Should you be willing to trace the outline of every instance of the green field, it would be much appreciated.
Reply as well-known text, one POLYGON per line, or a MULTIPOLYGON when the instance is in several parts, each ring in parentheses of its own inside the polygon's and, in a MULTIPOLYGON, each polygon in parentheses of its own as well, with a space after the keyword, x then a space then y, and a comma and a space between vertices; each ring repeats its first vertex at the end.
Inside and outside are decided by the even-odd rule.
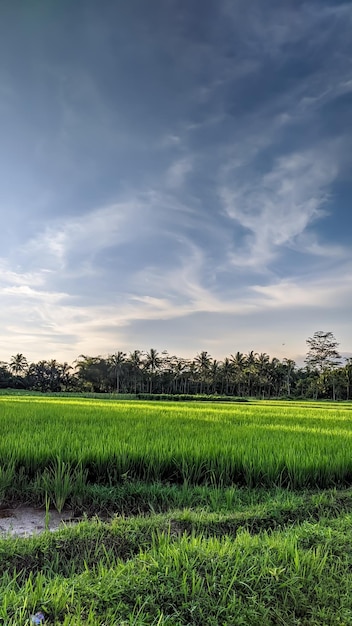
POLYGON ((7 506, 26 502, 37 506, 70 507, 81 513, 118 516, 111 524, 92 518, 55 533, 29 539, 2 539, 0 545, 0 624, 15 625, 30 624, 30 616, 38 610, 44 611, 45 624, 162 624, 179 625, 352 624, 352 548, 347 538, 352 530, 352 404, 293 402, 254 402, 228 404, 124 401, 36 396, 0 396, 0 501, 7 506))
POLYGON ((171 484, 226 486, 277 486, 294 488, 350 485, 352 478, 352 405, 271 402, 252 402, 244 404, 174 403, 170 402, 104 401, 73 398, 0 397, 1 426, 0 461, 4 472, 8 466, 14 466, 14 475, 28 483, 57 465, 58 458, 68 470, 80 468, 79 481, 86 472, 88 483, 112 486, 120 483, 122 479, 137 480, 147 483, 158 481, 171 484))

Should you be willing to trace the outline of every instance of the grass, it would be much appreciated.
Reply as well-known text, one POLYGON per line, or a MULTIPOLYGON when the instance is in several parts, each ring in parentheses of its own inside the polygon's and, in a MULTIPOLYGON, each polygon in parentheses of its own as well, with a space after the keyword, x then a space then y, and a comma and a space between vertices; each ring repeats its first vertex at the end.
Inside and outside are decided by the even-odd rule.
POLYGON ((105 401, 78 398, 4 397, 0 397, 0 494, 4 503, 31 502, 44 507, 48 519, 50 502, 59 510, 68 505, 90 516, 75 525, 27 539, 4 538, 0 543, 0 625, 26 626, 37 611, 43 611, 46 625, 85 625, 259 626, 315 626, 352 625, 352 547, 349 540, 352 530, 352 412, 349 404, 264 402, 227 405, 131 401, 105 401))
POLYGON ((33 499, 48 492, 55 502, 55 491, 64 490, 56 499, 60 508, 71 498, 84 500, 88 485, 114 487, 127 481, 214 486, 280 486, 294 488, 345 486, 352 482, 352 405, 270 402, 224 405, 161 402, 115 401, 110 402, 78 398, 8 397, 2 396, 0 402, 2 437, 0 443, 0 494, 2 498, 33 499), (7 476, 14 471, 15 476, 10 486, 7 476))
POLYGON ((352 582, 352 550, 348 537, 352 530, 352 515, 341 508, 342 502, 348 509, 352 501, 352 494, 335 492, 294 494, 279 490, 269 496, 262 491, 251 493, 246 489, 241 491, 242 503, 238 512, 211 513, 199 510, 175 511, 157 515, 128 518, 118 517, 109 524, 96 520, 82 522, 76 526, 30 539, 3 540, 0 545, 0 622, 10 625, 27 624, 30 616, 40 609, 45 615, 47 624, 150 624, 196 625, 274 624, 291 625, 352 624, 350 589, 352 582), (279 521, 275 529, 267 529, 270 517, 279 521), (293 521, 298 510, 300 520, 293 521), (247 504, 252 497, 254 504, 247 504))

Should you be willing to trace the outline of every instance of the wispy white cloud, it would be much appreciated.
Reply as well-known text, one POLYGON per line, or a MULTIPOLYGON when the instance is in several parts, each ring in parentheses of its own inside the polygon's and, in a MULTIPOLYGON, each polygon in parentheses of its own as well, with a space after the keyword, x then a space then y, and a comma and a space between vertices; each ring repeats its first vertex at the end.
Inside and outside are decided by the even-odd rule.
MULTIPOLYGON (((300 277, 269 282, 265 285, 257 284, 237 291, 231 295, 216 294, 202 285, 202 276, 207 260, 203 251, 191 245, 185 252, 183 260, 179 267, 165 272, 160 268, 150 268, 139 274, 137 283, 140 287, 139 295, 126 292, 122 295, 113 295, 100 305, 91 303, 88 307, 64 293, 27 287, 23 284, 4 288, 1 295, 4 306, 0 314, 0 322, 6 336, 2 349, 11 352, 28 350, 30 359, 40 352, 41 357, 46 358, 53 354, 59 358, 61 354, 74 358, 80 353, 109 353, 117 345, 125 349, 133 348, 130 342, 135 325, 141 322, 146 326, 152 322, 173 321, 175 330, 181 320, 191 319, 198 314, 211 315, 212 323, 225 330, 231 318, 231 325, 243 327, 244 321, 247 327, 255 324, 256 317, 270 312, 274 319, 283 314, 287 320, 298 311, 306 311, 307 321, 313 316, 312 324, 316 323, 317 312, 335 310, 341 306, 351 307, 351 267, 346 264, 340 266, 340 279, 336 280, 335 273, 331 271, 325 278, 311 276, 305 280, 300 277)), ((202 320, 199 324, 199 334, 207 336, 206 326, 211 322, 202 320)), ((150 340, 156 343, 158 332, 150 340)))
POLYGON ((95 209, 76 217, 56 218, 43 231, 38 233, 23 246, 22 255, 38 267, 45 267, 52 270, 56 269, 67 270, 74 273, 75 269, 68 266, 72 253, 80 263, 79 271, 94 271, 92 265, 86 262, 95 255, 98 251, 127 242, 139 232, 141 220, 145 220, 150 207, 150 198, 142 199, 133 198, 133 200, 125 202, 123 201, 95 209), (83 257, 83 265, 80 264, 83 257))
POLYGON ((185 156, 178 159, 171 164, 167 171, 165 180, 167 187, 174 188, 178 188, 183 186, 188 175, 193 169, 193 159, 189 156, 185 156))
MULTIPOLYGON (((220 188, 220 196, 228 215, 248 232, 244 246, 232 255, 232 263, 261 269, 270 262, 282 246, 303 246, 306 240, 300 237, 313 221, 324 216, 329 187, 337 175, 337 164, 323 145, 320 150, 313 150, 300 153, 292 153, 276 159, 271 170, 264 173, 252 172, 252 179, 244 184, 240 181, 240 177, 234 172, 232 181, 220 188)), ((319 251, 317 244, 314 249, 315 253, 319 251)), ((309 246, 303 251, 310 252, 309 246)))
POLYGON ((303 3, 289 3, 274 2, 268 7, 259 1, 249 4, 244 0, 235 3, 230 0, 223 0, 222 7, 223 12, 227 19, 231 20, 234 28, 241 37, 241 42, 248 50, 252 50, 255 57, 260 58, 265 54, 271 57, 287 54, 287 46, 297 45, 301 43, 316 45, 326 40, 329 36, 339 25, 335 20, 352 20, 352 11, 349 3, 330 2, 323 6, 318 2, 311 1, 303 3), (238 18, 241 11, 241 19, 238 18))
POLYGON ((171 133, 167 133, 162 136, 159 142, 159 146, 162 148, 179 147, 181 143, 182 145, 182 140, 179 134, 174 133, 170 132, 171 133))
POLYGON ((335 310, 340 306, 352 305, 352 282, 351 265, 348 263, 340 266, 340 275, 337 279, 335 272, 328 272, 326 277, 317 276, 314 278, 310 277, 305 280, 302 277, 290 280, 286 279, 266 285, 254 285, 251 290, 262 298, 259 305, 264 308, 268 307, 280 310, 300 310, 309 308, 326 310, 331 309, 335 310))
POLYGON ((16 286, 20 286, 25 285, 31 287, 36 287, 44 284, 45 280, 45 276, 46 272, 40 271, 26 272, 22 272, 15 269, 11 267, 7 259, 2 258, 4 259, 0 259, 0 284, 1 288, 16 286))

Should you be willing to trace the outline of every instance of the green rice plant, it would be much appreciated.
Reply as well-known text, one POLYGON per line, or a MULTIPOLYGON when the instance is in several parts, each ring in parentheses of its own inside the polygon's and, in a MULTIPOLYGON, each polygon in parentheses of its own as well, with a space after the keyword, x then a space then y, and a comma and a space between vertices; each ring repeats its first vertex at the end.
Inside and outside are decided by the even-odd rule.
POLYGON ((50 520, 50 498, 46 492, 45 495, 45 530, 47 531, 49 530, 50 520))
POLYGON ((47 501, 51 499, 58 512, 62 511, 69 498, 74 494, 82 494, 86 481, 87 473, 83 470, 82 466, 74 466, 67 462, 62 461, 60 458, 56 458, 52 465, 41 474, 39 481, 45 493, 45 501, 47 506, 47 501))
POLYGON ((0 465, 0 506, 5 498, 9 487, 11 486, 14 480, 15 472, 15 464, 13 460, 9 460, 5 465, 0 465))
POLYGON ((58 458, 54 462, 52 466, 45 470, 40 477, 40 483, 41 481, 43 491, 48 494, 58 512, 61 512, 72 491, 72 472, 71 465, 66 463, 58 458))
POLYGON ((15 473, 10 492, 27 498, 39 491, 42 497, 50 483, 50 498, 53 503, 52 493, 62 491, 61 499, 74 501, 83 507, 87 484, 113 487, 130 482, 159 483, 191 486, 216 486, 221 488, 239 486, 259 487, 320 488, 352 485, 352 405, 327 403, 291 402, 253 402, 228 404, 134 401, 28 396, 0 396, 0 425, 3 435, 0 441, 0 466, 4 468, 14 459, 15 473), (58 483, 53 490, 56 474, 58 483))

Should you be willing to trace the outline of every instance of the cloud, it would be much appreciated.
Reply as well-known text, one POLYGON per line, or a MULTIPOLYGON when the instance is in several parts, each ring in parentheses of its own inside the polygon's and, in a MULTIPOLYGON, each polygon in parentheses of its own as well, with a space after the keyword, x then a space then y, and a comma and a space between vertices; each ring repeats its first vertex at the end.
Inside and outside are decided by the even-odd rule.
POLYGON ((338 279, 333 271, 329 271, 325 277, 318 276, 304 280, 300 278, 290 280, 286 279, 266 285, 256 285, 252 286, 252 291, 260 296, 260 306, 264 308, 274 308, 282 310, 292 310, 313 308, 322 310, 335 309, 341 306, 352 306, 351 290, 352 284, 352 277, 350 263, 340 265, 339 273, 340 275, 338 279))
POLYGON ((28 272, 20 272, 15 270, 11 268, 7 259, 0 259, 0 288, 5 288, 8 286, 20 286, 24 285, 32 287, 39 286, 43 284, 45 280, 45 272, 40 271, 28 272))
POLYGON ((166 172, 166 186, 170 188, 178 188, 183 186, 189 173, 193 170, 193 162, 191 156, 185 156, 173 162, 166 172))
MULTIPOLYGON (((351 93, 350 57, 350 6, 312 0, 302 3, 213 1, 204 4, 201 19, 196 6, 171 2, 161 11, 122 11, 117 38, 111 22, 94 11, 78 22, 63 56, 60 44, 42 60, 28 47, 30 62, 36 69, 35 90, 19 80, 15 49, 6 76, 7 118, 1 163, 5 172, 1 203, 9 215, 2 232, 2 260, 0 264, 1 316, 5 347, 20 338, 35 352, 65 350, 70 354, 108 351, 119 345, 128 350, 135 329, 168 328, 170 340, 182 342, 183 332, 207 339, 210 326, 223 346, 236 327, 251 337, 261 315, 267 318, 264 336, 273 318, 290 320, 290 309, 296 316, 321 309, 333 316, 337 301, 349 310, 348 248, 324 228, 340 210, 335 195, 344 168, 348 179, 350 144, 348 99, 351 93), (131 26, 140 35, 131 47, 131 26)), ((109 3, 109 15, 116 15, 114 3, 109 3)))
POLYGON ((182 142, 181 138, 178 134, 174 133, 165 133, 160 140, 159 144, 161 148, 179 147, 182 142))
POLYGON ((82 215, 78 216, 59 218, 54 218, 51 222, 43 231, 38 233, 22 247, 22 257, 29 260, 34 266, 45 267, 53 271, 66 270, 70 273, 94 273, 93 264, 86 262, 95 256, 101 250, 124 243, 137 236, 140 231, 141 220, 145 220, 150 207, 151 198, 134 198, 126 202, 122 201, 86 212, 82 215), (74 257, 78 263, 78 267, 71 263, 74 257))
MULTIPOLYGON (((307 253, 309 249, 302 249, 305 240, 299 238, 313 222, 325 215, 329 186, 337 176, 337 165, 325 146, 318 150, 310 150, 299 153, 291 153, 276 159, 271 169, 263 173, 253 171, 251 180, 243 183, 238 173, 233 170, 233 180, 220 188, 219 194, 227 215, 248 232, 242 249, 232 255, 232 262, 237 265, 259 268, 268 265, 283 246, 297 246, 307 253)), ((315 252, 320 248, 316 247, 315 252)))
MULTIPOLYGON (((53 290, 26 287, 23 283, 2 289, 3 308, 0 314, 0 321, 5 337, 3 349, 9 352, 28 351, 30 359, 39 353, 41 358, 57 357, 74 358, 80 353, 110 353, 117 345, 127 350, 137 347, 133 341, 134 328, 141 323, 152 343, 157 343, 158 331, 156 327, 152 338, 146 328, 154 322, 158 324, 172 322, 175 332, 182 320, 187 326, 193 318, 206 313, 207 318, 200 318, 197 328, 198 337, 218 337, 218 345, 226 345, 223 336, 226 328, 240 328, 256 326, 258 314, 264 319, 267 312, 275 319, 283 314, 287 323, 294 312, 306 311, 306 324, 310 318, 309 311, 314 310, 315 324, 324 310, 324 315, 341 307, 351 307, 351 267, 346 264, 339 267, 340 280, 336 280, 335 272, 330 271, 323 280, 319 275, 305 280, 300 277, 244 287, 226 295, 207 288, 202 283, 207 261, 205 253, 195 245, 188 245, 179 266, 168 270, 158 267, 144 269, 134 278, 139 293, 110 294, 110 298, 97 304, 91 303, 87 306, 77 298, 53 290)), ((175 340, 170 336, 170 347, 175 346, 175 340)), ((182 336, 177 339, 182 346, 182 336)), ((188 354, 186 345, 183 350, 188 354)))
POLYGON ((352 18, 352 11, 349 3, 341 2, 328 2, 323 5, 319 2, 312 0, 302 3, 285 3, 275 0, 265 5, 259 0, 249 3, 244 0, 235 3, 230 0, 224 0, 221 4, 222 11, 226 19, 230 21, 233 29, 238 35, 243 46, 255 56, 263 59, 263 55, 281 58, 292 50, 292 46, 309 45, 313 47, 318 43, 325 41, 340 28, 348 27, 348 23, 352 18))

